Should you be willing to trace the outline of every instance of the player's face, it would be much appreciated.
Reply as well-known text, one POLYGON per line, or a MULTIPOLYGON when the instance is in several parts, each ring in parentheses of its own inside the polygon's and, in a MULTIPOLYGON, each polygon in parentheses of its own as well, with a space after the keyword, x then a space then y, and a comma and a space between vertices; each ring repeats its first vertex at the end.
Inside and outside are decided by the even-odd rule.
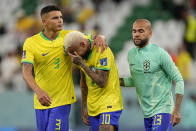
POLYGON ((55 32, 59 31, 63 29, 63 24, 62 13, 59 11, 52 11, 48 13, 43 16, 42 21, 45 29, 50 30, 55 32))
POLYGON ((148 42, 150 37, 151 37, 151 31, 148 29, 147 28, 145 24, 139 23, 134 23, 133 26, 132 32, 133 40, 134 44, 138 47, 140 48, 145 46, 148 42))

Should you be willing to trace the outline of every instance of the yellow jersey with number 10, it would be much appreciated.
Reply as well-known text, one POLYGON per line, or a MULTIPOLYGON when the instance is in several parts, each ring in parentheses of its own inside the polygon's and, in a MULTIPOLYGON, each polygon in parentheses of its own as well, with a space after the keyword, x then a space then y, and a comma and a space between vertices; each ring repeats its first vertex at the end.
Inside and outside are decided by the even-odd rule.
POLYGON ((102 53, 101 53, 100 49, 99 52, 96 52, 96 47, 94 47, 91 51, 88 58, 85 62, 90 69, 95 72, 97 71, 95 70, 107 70, 109 71, 109 75, 107 83, 105 87, 103 88, 101 88, 97 85, 92 80, 86 73, 83 69, 84 74, 85 72, 86 83, 88 87, 87 105, 88 111, 88 115, 92 116, 96 116, 101 113, 107 112, 111 112, 121 110, 123 109, 123 103, 120 86, 119 80, 119 76, 117 68, 115 62, 113 54, 109 47, 102 53))
POLYGON ((22 63, 26 63, 25 62, 33 64, 34 66, 35 79, 38 86, 46 92, 52 100, 52 104, 48 107, 44 106, 41 105, 38 99, 36 93, 34 96, 34 108, 37 109, 46 109, 55 107, 75 103, 76 99, 72 77, 72 62, 70 57, 64 50, 63 44, 65 35, 72 31, 67 31, 63 30, 61 31, 60 31, 56 39, 54 40, 50 40, 45 37, 42 32, 31 37, 27 39, 26 40, 23 46, 23 50, 22 63))

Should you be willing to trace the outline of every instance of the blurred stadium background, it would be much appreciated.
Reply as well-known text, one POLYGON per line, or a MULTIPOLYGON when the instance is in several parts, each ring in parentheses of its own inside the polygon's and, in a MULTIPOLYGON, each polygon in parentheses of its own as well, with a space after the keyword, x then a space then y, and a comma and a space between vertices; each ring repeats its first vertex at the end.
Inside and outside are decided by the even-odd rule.
MULTIPOLYGON (((108 43, 115 55, 120 77, 121 76, 129 76, 129 68, 126 59, 128 50, 133 47, 133 43, 131 40, 131 30, 133 21, 138 18, 145 18, 151 20, 153 27, 153 35, 151 42, 159 45, 167 50, 173 59, 182 74, 185 81, 185 95, 181 109, 182 118, 181 122, 178 126, 174 128, 174 131, 196 131, 196 54, 196 0, 1 0, 0 9, 0 83, 0 131, 35 131, 36 129, 33 105, 33 93, 28 88, 22 79, 21 66, 20 62, 22 46, 25 39, 41 31, 42 27, 40 23, 40 19, 39 12, 42 7, 49 4, 57 4, 62 9, 64 22, 64 29, 69 29, 79 30, 86 33, 101 34, 105 35, 108 43)), ((136 93, 134 88, 124 89, 122 87, 122 91, 124 100, 124 110, 120 120, 120 131, 144 131, 143 124, 143 117, 138 104, 136 93)), ((73 69, 75 88, 78 101, 72 107, 70 119, 70 131, 86 131, 89 129, 81 122, 80 111, 80 99, 79 80, 78 69, 73 69)))

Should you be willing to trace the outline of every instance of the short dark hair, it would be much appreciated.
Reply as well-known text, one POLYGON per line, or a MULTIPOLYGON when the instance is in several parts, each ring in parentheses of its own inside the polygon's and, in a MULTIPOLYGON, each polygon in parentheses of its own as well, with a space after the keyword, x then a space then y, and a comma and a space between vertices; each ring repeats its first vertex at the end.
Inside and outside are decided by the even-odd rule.
POLYGON ((49 5, 47 6, 46 6, 41 9, 41 13, 40 14, 42 18, 42 15, 46 14, 52 11, 61 11, 60 8, 55 5, 49 5))

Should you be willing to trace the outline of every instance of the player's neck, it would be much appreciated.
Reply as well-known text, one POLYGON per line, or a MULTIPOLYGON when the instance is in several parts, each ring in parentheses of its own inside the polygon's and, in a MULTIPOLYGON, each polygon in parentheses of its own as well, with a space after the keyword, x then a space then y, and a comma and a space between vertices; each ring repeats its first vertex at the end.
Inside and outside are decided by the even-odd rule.
POLYGON ((58 32, 50 31, 48 31, 47 29, 43 31, 44 36, 51 40, 55 40, 57 37, 59 33, 59 30, 58 32))

